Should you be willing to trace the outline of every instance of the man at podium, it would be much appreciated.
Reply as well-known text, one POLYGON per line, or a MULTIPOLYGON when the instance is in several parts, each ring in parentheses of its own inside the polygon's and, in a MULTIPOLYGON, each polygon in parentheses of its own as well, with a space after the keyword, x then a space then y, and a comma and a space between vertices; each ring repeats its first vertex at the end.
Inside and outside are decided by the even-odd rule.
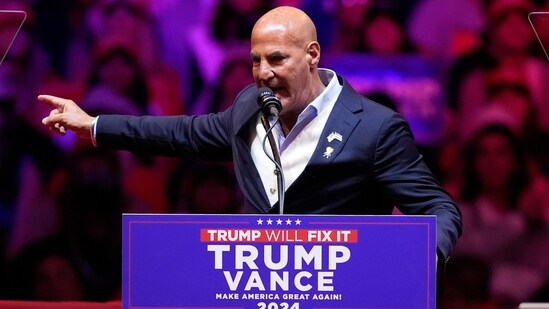
POLYGON ((90 116, 71 100, 45 95, 38 96, 39 100, 51 105, 53 109, 42 123, 62 135, 70 129, 83 139, 88 139, 96 146, 156 155, 191 155, 206 159, 233 160, 239 185, 245 199, 245 211, 251 213, 282 213, 282 195, 285 201, 284 214, 340 214, 391 215, 394 205, 406 215, 437 215, 437 249, 439 262, 447 259, 461 232, 461 214, 448 193, 442 189, 424 162, 416 147, 408 124, 399 114, 358 94, 343 77, 328 69, 318 67, 321 53, 315 26, 309 17, 301 10, 291 7, 278 7, 268 12, 257 21, 251 33, 251 58, 255 83, 243 89, 228 109, 222 113, 194 116, 138 117, 122 115, 110 115, 90 116), (273 107, 262 116, 261 108, 267 103, 273 107), (268 87, 267 97, 257 91, 261 87, 268 87), (284 181, 280 187, 279 172, 285 175, 284 181), (269 135, 272 149, 266 146, 269 135), (280 165, 272 159, 279 155, 280 165))

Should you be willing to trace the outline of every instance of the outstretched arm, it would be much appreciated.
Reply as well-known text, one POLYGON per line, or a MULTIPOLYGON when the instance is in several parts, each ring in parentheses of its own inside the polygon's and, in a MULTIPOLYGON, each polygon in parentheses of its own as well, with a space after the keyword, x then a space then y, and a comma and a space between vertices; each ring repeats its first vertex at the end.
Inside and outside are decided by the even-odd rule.
POLYGON ((50 128, 50 130, 54 131, 62 135, 66 134, 66 130, 70 130, 76 133, 78 137, 86 139, 91 139, 91 127, 95 118, 89 115, 77 105, 74 101, 53 96, 47 95, 39 95, 38 100, 46 103, 53 107, 48 117, 43 118, 42 123, 50 128))

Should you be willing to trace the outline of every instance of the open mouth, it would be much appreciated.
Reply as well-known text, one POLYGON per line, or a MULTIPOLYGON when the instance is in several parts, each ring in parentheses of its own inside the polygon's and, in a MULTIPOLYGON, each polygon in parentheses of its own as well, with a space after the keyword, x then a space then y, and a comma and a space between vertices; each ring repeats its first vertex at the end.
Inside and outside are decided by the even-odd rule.
POLYGON ((276 96, 279 98, 280 98, 280 92, 281 92, 283 88, 281 87, 270 87, 273 92, 275 95, 276 96))

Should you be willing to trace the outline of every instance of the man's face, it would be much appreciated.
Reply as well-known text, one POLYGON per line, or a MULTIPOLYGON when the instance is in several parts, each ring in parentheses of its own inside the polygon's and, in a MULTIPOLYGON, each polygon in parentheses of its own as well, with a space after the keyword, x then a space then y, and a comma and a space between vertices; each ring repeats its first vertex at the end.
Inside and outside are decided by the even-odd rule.
POLYGON ((312 74, 313 70, 311 66, 312 57, 308 52, 310 43, 298 39, 294 36, 282 26, 272 25, 253 30, 251 41, 251 56, 253 64, 253 76, 257 87, 270 87, 282 104, 281 117, 285 114, 298 114, 316 97, 311 93, 312 85, 312 74))

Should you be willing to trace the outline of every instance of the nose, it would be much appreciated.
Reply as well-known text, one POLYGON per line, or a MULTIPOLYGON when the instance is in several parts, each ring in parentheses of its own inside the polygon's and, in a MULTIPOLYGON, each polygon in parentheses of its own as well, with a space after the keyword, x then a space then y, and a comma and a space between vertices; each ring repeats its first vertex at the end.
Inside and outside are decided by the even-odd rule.
POLYGON ((269 65, 267 61, 261 61, 258 66, 257 69, 257 78, 260 82, 265 83, 266 83, 274 77, 274 73, 271 66, 269 65))

